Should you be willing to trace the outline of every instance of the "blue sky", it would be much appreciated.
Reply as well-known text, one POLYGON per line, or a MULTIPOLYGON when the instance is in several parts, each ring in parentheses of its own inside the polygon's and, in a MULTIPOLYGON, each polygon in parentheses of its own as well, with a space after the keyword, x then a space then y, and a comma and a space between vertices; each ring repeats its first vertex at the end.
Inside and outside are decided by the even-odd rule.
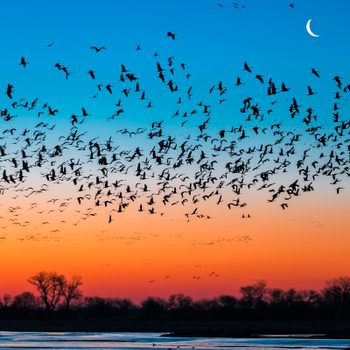
MULTIPOLYGON (((95 69, 99 80, 105 84, 110 82, 116 86, 119 78, 120 64, 124 63, 142 77, 144 85, 157 108, 157 116, 132 104, 129 108, 129 117, 123 121, 138 124, 142 120, 166 118, 175 108, 169 109, 170 102, 156 76, 155 61, 166 61, 167 57, 174 56, 177 64, 186 62, 193 79, 186 86, 194 85, 196 100, 200 100, 212 84, 221 80, 234 91, 234 81, 239 74, 245 80, 242 64, 246 61, 252 66, 255 74, 260 73, 267 79, 272 76, 279 83, 283 81, 292 88, 291 95, 304 96, 307 84, 313 84, 318 93, 314 103, 324 112, 330 104, 321 92, 332 96, 334 83, 331 79, 336 73, 346 79, 350 74, 350 70, 347 57, 349 53, 347 21, 350 5, 349 1, 293 1, 296 8, 292 9, 288 6, 291 1, 277 0, 258 1, 248 0, 239 3, 247 7, 235 9, 231 1, 223 0, 214 1, 210 0, 144 1, 140 0, 122 1, 103 0, 99 1, 23 1, 2 1, 1 8, 2 43, 1 47, 2 63, 0 70, 3 90, 8 82, 13 82, 18 94, 46 99, 67 115, 74 113, 83 105, 90 109, 97 119, 109 117, 112 109, 106 107, 111 101, 101 99, 96 103, 89 98, 96 92, 94 84, 86 73, 88 69, 95 69), (66 65, 72 73, 68 83, 52 66, 57 62, 66 65), (305 24, 312 17, 312 29, 321 36, 313 39, 306 33, 305 24), (91 45, 106 46, 108 50, 97 55, 89 49, 91 45), (310 72, 311 67, 319 69, 323 81, 315 81, 310 72), (25 71, 18 64, 22 55, 31 63, 25 71), (168 30, 177 33, 175 42, 165 37, 168 30), (159 52, 160 58, 153 58, 153 52, 159 52), (50 49, 45 46, 52 42, 56 43, 50 49), (139 52, 135 51, 137 44, 143 49, 139 52)), ((263 100, 261 85, 248 76, 245 90, 238 91, 236 102, 245 94, 255 94, 263 100)), ((233 106, 229 103, 220 109, 219 125, 231 115, 233 106)), ((0 104, 7 98, 1 95, 0 104)), ((113 102, 118 102, 116 95, 113 102)))

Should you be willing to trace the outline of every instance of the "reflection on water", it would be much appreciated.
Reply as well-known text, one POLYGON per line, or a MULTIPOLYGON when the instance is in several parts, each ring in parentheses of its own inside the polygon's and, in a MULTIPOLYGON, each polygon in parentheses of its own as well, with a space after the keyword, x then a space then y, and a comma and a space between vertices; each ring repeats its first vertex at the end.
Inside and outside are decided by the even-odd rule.
POLYGON ((254 350, 263 349, 343 349, 350 349, 350 340, 344 339, 302 339, 294 337, 281 337, 273 336, 265 338, 203 338, 193 337, 189 338, 173 337, 161 337, 161 333, 106 333, 68 332, 64 333, 46 332, 0 332, 0 349, 167 349, 216 349, 254 350))

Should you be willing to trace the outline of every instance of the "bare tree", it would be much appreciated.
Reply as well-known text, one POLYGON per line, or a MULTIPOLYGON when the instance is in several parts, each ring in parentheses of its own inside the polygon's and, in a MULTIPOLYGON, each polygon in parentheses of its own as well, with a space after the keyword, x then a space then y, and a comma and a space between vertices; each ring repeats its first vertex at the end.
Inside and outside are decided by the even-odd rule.
POLYGON ((268 292, 269 301, 271 305, 280 305, 284 303, 285 301, 285 293, 283 289, 277 288, 272 288, 274 289, 269 289, 268 292))
POLYGON ((324 288, 322 292, 324 297, 325 301, 330 304, 337 304, 345 306, 346 305, 350 306, 350 277, 346 276, 342 276, 337 278, 332 279, 326 282, 326 288, 324 288))
POLYGON ((48 312, 53 312, 55 309, 62 295, 61 287, 62 281, 66 278, 62 275, 59 275, 55 272, 48 272, 42 271, 28 279, 29 283, 35 286, 45 307, 48 312))
POLYGON ((266 282, 262 280, 258 281, 252 285, 243 286, 240 288, 240 292, 242 295, 241 303, 249 308, 255 308, 260 305, 261 305, 266 302, 266 299, 268 291, 266 282))
POLYGON ((165 313, 166 309, 166 304, 165 300, 162 299, 157 297, 149 297, 147 298, 141 302, 141 310, 144 315, 149 318, 151 318, 159 316, 165 313))
POLYGON ((60 285, 59 283, 60 291, 60 292, 63 298, 64 298, 66 311, 70 310, 71 302, 74 300, 79 300, 82 298, 83 294, 81 290, 78 288, 83 284, 82 282, 82 278, 79 276, 73 276, 69 282, 64 276, 60 281, 60 285))
POLYGON ((15 296, 12 303, 12 307, 13 307, 18 310, 33 310, 37 308, 39 304, 39 300, 38 299, 33 293, 29 292, 23 292, 20 294, 15 296))
POLYGON ((5 308, 6 308, 10 307, 11 304, 13 299, 11 295, 7 294, 4 294, 2 298, 0 298, 0 307, 5 308))

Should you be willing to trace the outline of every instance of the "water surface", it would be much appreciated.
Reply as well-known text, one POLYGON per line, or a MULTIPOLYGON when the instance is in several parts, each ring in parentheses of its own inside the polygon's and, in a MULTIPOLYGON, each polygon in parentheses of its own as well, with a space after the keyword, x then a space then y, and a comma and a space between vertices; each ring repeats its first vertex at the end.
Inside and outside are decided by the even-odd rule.
POLYGON ((162 337, 162 333, 122 333, 78 332, 0 332, 0 349, 167 349, 198 349, 209 350, 223 349, 250 350, 269 349, 273 350, 284 349, 350 349, 350 339, 302 339, 295 337, 288 337, 272 336, 265 338, 223 338, 175 337, 162 337))

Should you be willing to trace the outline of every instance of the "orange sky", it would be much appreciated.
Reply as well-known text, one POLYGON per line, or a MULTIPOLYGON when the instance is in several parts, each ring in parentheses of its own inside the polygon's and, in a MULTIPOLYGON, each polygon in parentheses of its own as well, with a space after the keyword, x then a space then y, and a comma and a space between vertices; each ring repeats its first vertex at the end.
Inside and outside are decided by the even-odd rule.
MULTIPOLYGON (((21 214, 22 223, 28 218, 34 224, 23 227, 9 224, 6 229, 2 229, 0 244, 0 294, 7 293, 13 294, 31 288, 25 279, 41 270, 55 271, 69 275, 77 274, 83 277, 85 295, 92 295, 128 297, 138 301, 149 295, 165 296, 177 292, 183 292, 196 298, 207 297, 226 293, 236 294, 240 285, 264 278, 270 286, 305 288, 322 288, 326 279, 349 274, 350 258, 350 222, 348 218, 349 190, 345 190, 339 195, 329 189, 295 198, 284 212, 277 204, 267 203, 257 196, 255 203, 251 200, 248 208, 232 210, 218 209, 214 203, 205 208, 213 219, 194 219, 189 222, 177 212, 166 216, 143 214, 133 211, 113 216, 112 224, 108 224, 105 215, 98 215, 73 226, 80 214, 73 211, 79 207, 70 208, 59 214, 37 214, 33 211, 21 214), (250 219, 241 219, 242 213, 251 215, 250 219), (46 219, 50 224, 42 224, 46 219)), ((2 223, 10 218, 2 214, 2 223)))

